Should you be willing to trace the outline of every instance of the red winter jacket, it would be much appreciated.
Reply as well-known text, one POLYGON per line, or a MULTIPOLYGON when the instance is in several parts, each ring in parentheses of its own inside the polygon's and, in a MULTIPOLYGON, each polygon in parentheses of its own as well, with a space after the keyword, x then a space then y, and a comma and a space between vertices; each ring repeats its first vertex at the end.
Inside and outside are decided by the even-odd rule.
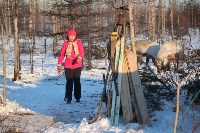
MULTIPOLYGON (((72 47, 71 56, 72 57, 68 58, 67 59, 66 52, 68 45, 68 41, 67 41, 65 42, 64 42, 60 51, 60 55, 58 61, 58 65, 61 65, 63 61, 64 57, 65 58, 65 62, 64 67, 67 68, 73 69, 82 67, 83 66, 82 61, 81 61, 77 63, 76 61, 75 52, 74 54, 74 50, 72 47)), ((78 39, 74 40, 74 42, 77 41, 78 48, 79 52, 79 55, 83 60, 84 56, 84 50, 82 41, 78 39)))

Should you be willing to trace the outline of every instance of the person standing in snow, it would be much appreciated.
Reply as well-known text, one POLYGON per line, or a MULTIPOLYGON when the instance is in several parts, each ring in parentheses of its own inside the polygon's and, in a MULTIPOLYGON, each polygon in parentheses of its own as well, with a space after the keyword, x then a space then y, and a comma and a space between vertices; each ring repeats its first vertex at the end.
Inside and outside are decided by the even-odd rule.
POLYGON ((82 61, 84 57, 84 50, 82 41, 79 38, 78 40, 77 32, 74 30, 72 29, 67 31, 66 38, 67 39, 66 42, 64 42, 60 51, 60 55, 58 59, 58 62, 57 67, 58 73, 60 73, 63 60, 65 57, 65 63, 64 63, 66 82, 66 90, 65 94, 64 101, 67 101, 67 103, 71 103, 72 97, 73 85, 74 87, 74 96, 76 100, 76 102, 80 102, 81 94, 81 86, 80 79, 81 71, 83 66, 83 62, 82 61))

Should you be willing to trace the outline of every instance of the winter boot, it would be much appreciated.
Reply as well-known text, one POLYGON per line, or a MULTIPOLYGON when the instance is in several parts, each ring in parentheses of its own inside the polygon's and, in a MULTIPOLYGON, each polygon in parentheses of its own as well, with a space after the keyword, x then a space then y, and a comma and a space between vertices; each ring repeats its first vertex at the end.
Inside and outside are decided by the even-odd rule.
POLYGON ((71 100, 68 99, 67 102, 67 104, 71 104, 71 100))
POLYGON ((76 99, 76 102, 79 103, 80 103, 80 99, 76 99))

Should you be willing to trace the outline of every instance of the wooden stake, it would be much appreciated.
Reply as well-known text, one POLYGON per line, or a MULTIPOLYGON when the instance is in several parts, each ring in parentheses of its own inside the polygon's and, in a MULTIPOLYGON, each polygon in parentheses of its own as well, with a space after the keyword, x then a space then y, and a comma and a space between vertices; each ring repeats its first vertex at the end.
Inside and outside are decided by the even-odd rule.
POLYGON ((180 79, 178 82, 177 91, 177 95, 176 108, 176 115, 174 125, 174 133, 176 133, 177 122, 178 120, 179 106, 179 97, 180 93, 179 95, 180 91, 180 79))

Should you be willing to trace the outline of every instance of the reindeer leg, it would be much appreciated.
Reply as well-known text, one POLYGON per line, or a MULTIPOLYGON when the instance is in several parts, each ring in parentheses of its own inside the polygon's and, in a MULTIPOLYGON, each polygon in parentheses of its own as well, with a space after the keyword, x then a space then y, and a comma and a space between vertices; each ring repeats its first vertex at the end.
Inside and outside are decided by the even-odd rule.
POLYGON ((178 69, 180 57, 180 54, 177 54, 176 59, 176 72, 178 69))
POLYGON ((176 58, 175 60, 174 58, 173 62, 174 68, 175 73, 177 69, 177 67, 176 58))
POLYGON ((150 57, 147 53, 146 56, 146 65, 148 65, 150 57))

